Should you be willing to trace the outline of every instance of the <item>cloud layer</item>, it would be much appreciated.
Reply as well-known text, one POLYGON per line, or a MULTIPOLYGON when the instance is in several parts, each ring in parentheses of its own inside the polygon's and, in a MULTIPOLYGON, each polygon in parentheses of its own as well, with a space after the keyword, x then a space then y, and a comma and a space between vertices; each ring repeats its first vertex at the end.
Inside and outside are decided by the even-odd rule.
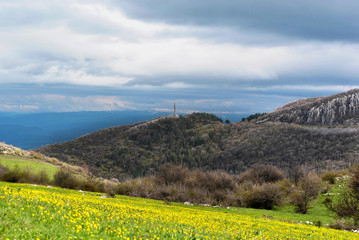
POLYGON ((270 110, 298 97, 308 97, 315 94, 326 95, 358 86, 359 64, 359 14, 359 2, 352 0, 343 2, 322 0, 314 2, 306 0, 291 4, 284 0, 222 1, 199 1, 175 0, 166 2, 160 1, 90 1, 58 0, 52 1, 36 0, 30 2, 17 0, 0 3, 0 30, 2 37, 0 41, 0 80, 4 93, 20 88, 21 97, 15 94, 4 94, 0 110, 7 111, 13 109, 39 111, 110 110, 130 108, 141 109, 154 109, 166 108, 168 103, 174 100, 182 103, 185 111, 195 110, 248 112, 270 110), (64 96, 60 98, 47 99, 48 96, 64 96), (273 99, 270 104, 263 99, 273 99))

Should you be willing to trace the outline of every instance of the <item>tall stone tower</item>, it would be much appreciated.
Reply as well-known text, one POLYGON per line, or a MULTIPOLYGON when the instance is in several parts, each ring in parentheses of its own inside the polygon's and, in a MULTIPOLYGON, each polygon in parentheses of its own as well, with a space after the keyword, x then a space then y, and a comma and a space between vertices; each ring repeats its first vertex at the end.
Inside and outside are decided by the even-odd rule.
POLYGON ((176 116, 176 103, 174 101, 174 116, 176 116))

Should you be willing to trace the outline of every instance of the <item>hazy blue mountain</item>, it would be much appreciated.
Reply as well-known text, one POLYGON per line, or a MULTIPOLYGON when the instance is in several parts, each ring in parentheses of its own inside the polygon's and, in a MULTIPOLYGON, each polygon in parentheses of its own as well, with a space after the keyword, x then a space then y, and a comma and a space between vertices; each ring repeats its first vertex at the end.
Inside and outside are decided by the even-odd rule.
MULTIPOLYGON (((24 113, 0 112, 0 142, 4 142, 26 150, 40 147, 44 145, 68 141, 86 134, 94 132, 98 130, 110 127, 135 123, 152 119, 159 116, 169 115, 171 113, 156 113, 148 111, 138 111, 128 110, 126 111, 95 111, 47 113, 24 113)), ((221 115, 220 117, 224 119, 229 119, 233 122, 243 117, 235 114, 231 115, 221 115)))

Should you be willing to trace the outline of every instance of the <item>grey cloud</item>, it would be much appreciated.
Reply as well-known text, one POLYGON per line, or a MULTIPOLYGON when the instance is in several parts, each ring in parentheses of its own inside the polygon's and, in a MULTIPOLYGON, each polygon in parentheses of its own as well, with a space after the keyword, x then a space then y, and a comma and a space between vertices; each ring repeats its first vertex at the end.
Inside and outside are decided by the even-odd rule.
MULTIPOLYGON (((120 10, 133 17, 122 25, 122 15, 107 5, 99 5, 111 13, 109 17, 101 15, 101 19, 91 11, 86 13, 88 7, 97 10, 97 5, 84 6, 80 15, 64 0, 63 8, 54 6, 44 1, 44 8, 39 8, 41 1, 35 6, 18 4, 18 9, 0 6, 0 29, 5 33, 0 41, 1 54, 0 59, 0 101, 11 106, 37 104, 40 110, 46 110, 46 101, 38 97, 35 103, 32 95, 56 94, 84 99, 81 110, 89 110, 92 106, 86 106, 86 96, 118 97, 133 107, 144 110, 169 107, 175 99, 185 110, 243 112, 257 112, 268 111, 301 97, 325 96, 357 84, 358 69, 357 44, 324 43, 312 40, 324 40, 357 41, 359 34, 358 28, 359 16, 357 12, 359 4, 353 1, 338 2, 321 0, 292 2, 281 0, 215 1, 205 0, 189 1, 185 0, 157 1, 116 1, 120 10), (131 82, 117 84, 117 79, 122 77, 133 78, 131 82), (88 87, 92 77, 92 83, 114 87, 88 87), (161 24, 147 24, 151 21, 168 23, 163 29, 161 24), (110 77, 116 80, 104 84, 105 79, 110 77), (53 68, 57 71, 47 74, 53 68), (260 45, 249 47, 245 44, 260 45)), ((66 102, 61 110, 71 109, 72 102, 66 102)), ((60 109, 62 102, 53 102, 53 107, 60 109)))
MULTIPOLYGON (((124 107, 119 105, 119 109, 154 110, 160 108, 172 108, 173 101, 177 101, 178 109, 184 112, 193 111, 222 112, 243 112, 247 113, 268 111, 268 109, 273 109, 289 101, 293 100, 293 96, 288 96, 274 95, 270 92, 257 93, 248 91, 236 91, 229 89, 223 91, 214 89, 210 90, 206 89, 169 89, 167 92, 162 89, 146 90, 123 89, 90 87, 81 87, 70 85, 49 85, 23 84, 19 85, 13 84, 4 84, 0 90, 0 100, 2 104, 12 106, 36 106, 36 109, 16 109, 19 111, 79 111, 101 109, 101 100, 95 107, 93 100, 100 99, 105 99, 114 100, 119 99, 125 103, 124 107)), ((4 110, 0 108, 0 111, 4 110)))
POLYGON ((346 41, 359 41, 359 13, 359 2, 355 0, 339 1, 329 0, 320 0, 316 1, 306 0, 299 1, 277 0, 233 0, 229 1, 215 0, 181 0, 163 1, 159 0, 149 1, 144 0, 134 1, 121 0, 119 1, 111 1, 117 6, 124 9, 126 13, 133 17, 140 18, 152 21, 165 22, 177 24, 199 25, 206 26, 218 26, 245 29, 255 29, 262 32, 271 33, 303 39, 331 40, 346 41))
POLYGON ((321 72, 320 71, 311 74, 296 72, 288 74, 284 74, 277 78, 264 80, 258 79, 255 80, 235 77, 215 76, 205 75, 201 76, 189 75, 170 75, 162 76, 158 75, 151 77, 147 76, 143 77, 139 76, 124 85, 128 87, 149 85, 153 87, 165 87, 169 84, 174 83, 185 83, 190 84, 188 87, 202 88, 209 92, 212 89, 224 89, 227 91, 230 89, 234 89, 234 91, 239 91, 242 89, 274 89, 279 86, 286 86, 294 89, 297 86, 313 86, 317 87, 324 86, 333 86, 337 85, 350 86, 355 86, 359 85, 357 76, 344 76, 340 73, 336 74, 321 72))

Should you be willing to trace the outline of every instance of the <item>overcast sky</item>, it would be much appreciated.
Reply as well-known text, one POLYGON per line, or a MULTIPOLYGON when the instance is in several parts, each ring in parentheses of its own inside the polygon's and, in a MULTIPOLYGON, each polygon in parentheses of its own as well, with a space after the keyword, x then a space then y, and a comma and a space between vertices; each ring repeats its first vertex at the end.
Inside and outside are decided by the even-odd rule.
POLYGON ((40 0, 6 0, 0 2, 0 111, 44 112, 49 111, 114 110, 126 109, 163 111, 172 107, 174 100, 180 112, 202 111, 246 113, 267 112, 298 98, 329 95, 359 87, 359 0, 303 0, 299 1, 277 0, 170 0, 110 0, 94 1, 54 0, 50 1, 40 0))

